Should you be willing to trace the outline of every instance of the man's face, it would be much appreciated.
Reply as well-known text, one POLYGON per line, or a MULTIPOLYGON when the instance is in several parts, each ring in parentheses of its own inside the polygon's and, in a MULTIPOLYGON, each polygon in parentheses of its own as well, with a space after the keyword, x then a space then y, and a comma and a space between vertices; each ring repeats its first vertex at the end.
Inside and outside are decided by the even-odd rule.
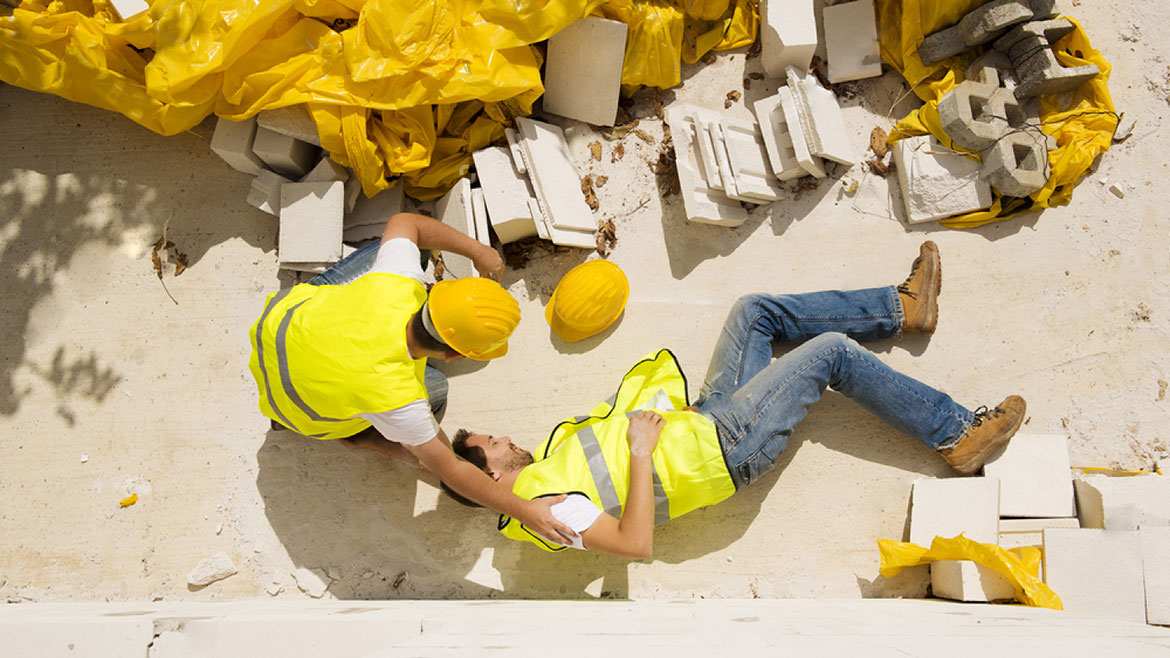
POLYGON ((487 460, 487 466, 494 473, 498 474, 518 471, 534 462, 533 454, 513 444, 510 437, 501 437, 479 434, 468 437, 466 443, 470 446, 482 449, 487 460))

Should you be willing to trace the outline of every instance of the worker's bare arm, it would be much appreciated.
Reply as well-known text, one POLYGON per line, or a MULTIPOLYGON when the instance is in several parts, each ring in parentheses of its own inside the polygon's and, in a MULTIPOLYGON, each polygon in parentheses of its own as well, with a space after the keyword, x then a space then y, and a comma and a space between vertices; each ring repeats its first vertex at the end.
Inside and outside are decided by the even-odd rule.
POLYGON ((455 456, 445 435, 441 429, 434 439, 416 446, 407 446, 423 466, 440 477, 444 482, 458 493, 479 504, 516 519, 532 530, 549 539, 561 543, 569 543, 578 534, 554 517, 550 509, 553 504, 563 501, 564 495, 536 500, 526 500, 517 496, 470 463, 455 456))
POLYGON ((432 218, 412 213, 397 213, 389 219, 384 230, 382 240, 387 241, 394 238, 406 238, 412 240, 420 249, 424 249, 454 252, 472 259, 477 269, 484 275, 497 279, 503 272, 504 262, 496 250, 432 218))
POLYGON ((627 436, 630 448, 629 488, 624 509, 620 520, 608 514, 601 514, 591 527, 582 533, 583 545, 589 549, 632 559, 641 559, 650 557, 653 551, 653 529, 652 454, 666 421, 656 412, 643 410, 631 418, 627 436))
POLYGON ((339 439, 340 443, 352 449, 369 450, 389 456, 421 468, 419 460, 401 444, 387 439, 379 435, 370 433, 363 433, 361 436, 339 439))

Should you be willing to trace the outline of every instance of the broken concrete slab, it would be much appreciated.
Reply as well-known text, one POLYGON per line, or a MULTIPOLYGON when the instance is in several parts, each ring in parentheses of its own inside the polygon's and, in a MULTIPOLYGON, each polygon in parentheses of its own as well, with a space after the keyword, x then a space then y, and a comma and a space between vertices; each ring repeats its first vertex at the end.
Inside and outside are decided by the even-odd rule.
POLYGON ((1091 529, 1045 529, 1043 556, 1045 582, 1061 599, 1064 611, 1092 616, 1116 618, 1142 623, 1146 621, 1145 593, 1141 547, 1138 533, 1134 531, 1115 531, 1091 529))
POLYGON ((278 240, 280 262, 336 262, 342 257, 342 230, 344 210, 344 185, 339 181, 305 183, 287 183, 280 187, 281 210, 278 240))
POLYGON ((1148 624, 1170 625, 1170 550, 1170 527, 1145 527, 1139 531, 1139 541, 1143 562, 1146 609, 1146 620, 1148 624))
POLYGON ((786 71, 788 86, 796 105, 798 118, 810 153, 815 156, 851 166, 855 161, 855 155, 851 146, 840 107, 834 94, 820 85, 816 78, 793 67, 788 67, 786 71))
POLYGON ((1032 19, 1033 13, 1032 8, 1026 0, 993 0, 970 11, 956 25, 933 33, 926 37, 918 49, 918 54, 923 63, 928 65, 950 56, 956 55, 993 40, 1000 36, 1012 26, 1032 19))
POLYGON ((612 126, 616 119, 628 26, 623 22, 593 17, 585 17, 575 21, 548 39, 545 67, 543 107, 544 111, 595 125, 612 126))
MULTIPOLYGON (((460 179, 436 204, 435 217, 444 224, 465 235, 475 238, 471 181, 465 177, 460 179)), ((445 270, 458 279, 477 275, 473 262, 465 256, 451 251, 442 251, 442 258, 445 270)))
POLYGON ((1079 516, 1082 527, 1116 530, 1131 530, 1141 527, 1170 526, 1170 477, 1152 474, 1131 477, 1110 477, 1102 475, 1082 476, 1074 480, 1074 485, 1079 516))
POLYGON ((522 138, 521 150, 536 193, 536 197, 551 228, 592 233, 596 230, 597 222, 581 191, 580 178, 572 162, 563 131, 558 126, 518 116, 516 123, 522 138))
POLYGON ((1008 517, 1074 517, 1076 512, 1066 436, 1017 433, 1010 442, 987 459, 983 467, 985 475, 1000 479, 1000 515, 1008 517))
POLYGON ((929 135, 904 138, 893 147, 893 158, 906 211, 906 220, 910 223, 919 223, 971 212, 989 207, 993 199, 990 185, 980 178, 981 165, 973 159, 945 148, 929 135))
POLYGON ((266 164, 252 150, 257 128, 255 117, 238 122, 220 117, 217 121, 209 148, 218 155, 235 170, 255 176, 267 170, 266 164))
POLYGON ((320 149, 313 145, 258 126, 252 148, 254 153, 271 169, 291 179, 298 179, 305 175, 317 161, 320 149))
POLYGON ((932 592, 935 597, 953 600, 975 602, 1007 601, 1014 600, 1015 594, 1011 582, 991 568, 968 560, 961 561, 937 561, 930 564, 932 592))
POLYGON ((818 43, 814 0, 760 0, 760 18, 759 37, 761 48, 760 60, 767 75, 774 78, 783 78, 787 67, 791 66, 803 70, 807 70, 818 43))
POLYGON ((826 174, 821 159, 811 154, 800 119, 800 116, 792 90, 788 87, 781 87, 778 91, 781 109, 792 140, 794 154, 799 164, 804 171, 817 178, 824 178, 826 174))
POLYGON ((226 552, 222 551, 202 560, 187 574, 187 584, 192 587, 203 587, 236 574, 238 570, 231 558, 226 552))
POLYGON ((505 244, 538 234, 528 201, 532 196, 527 178, 515 170, 509 149, 505 147, 489 147, 472 153, 478 179, 483 191, 489 220, 501 242, 505 244))
POLYGON ((837 83, 879 76, 883 73, 879 47, 874 0, 856 0, 825 7, 822 14, 822 22, 826 49, 828 78, 830 82, 837 83))
POLYGON ((738 193, 754 201, 772 202, 782 198, 782 190, 779 179, 773 173, 759 126, 753 122, 742 121, 729 117, 722 117, 720 127, 738 193))
POLYGON ((747 217, 747 213, 742 206, 725 195, 708 187, 702 176, 698 156, 698 139, 705 131, 694 117, 694 106, 672 105, 665 110, 665 117, 672 133, 676 154, 676 168, 679 176, 680 188, 686 214, 690 221, 735 227, 743 223, 747 217))
POLYGON ((269 214, 279 217, 281 208, 280 197, 280 190, 283 185, 293 182, 274 172, 267 170, 263 170, 253 180, 246 199, 247 203, 269 214))
POLYGON ((772 170, 778 180, 789 180, 806 174, 796 157, 791 134, 780 103, 779 94, 757 100, 753 106, 772 170))
POLYGON ((1043 133, 1038 126, 1029 130, 1010 133, 1002 137, 983 155, 984 163, 981 176, 1004 196, 1025 197, 1044 187, 1050 174, 1048 152, 1056 148, 1055 138, 1043 133))
POLYGON ((961 534, 977 542, 994 543, 998 537, 999 482, 995 478, 981 477, 939 479, 929 478, 915 480, 913 484, 910 532, 910 542, 929 548, 935 536, 950 538, 961 534))
POLYGON ((305 105, 299 104, 281 108, 264 110, 255 115, 259 126, 286 136, 321 147, 321 143, 315 122, 305 105))

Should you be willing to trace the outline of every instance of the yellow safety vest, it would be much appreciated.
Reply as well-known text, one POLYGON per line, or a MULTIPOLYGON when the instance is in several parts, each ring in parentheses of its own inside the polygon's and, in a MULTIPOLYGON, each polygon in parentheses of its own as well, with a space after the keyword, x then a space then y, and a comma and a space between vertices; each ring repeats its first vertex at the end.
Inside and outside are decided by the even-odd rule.
POLYGON ((409 320, 428 298, 425 288, 418 281, 391 273, 370 273, 345 286, 301 284, 270 295, 261 315, 250 331, 252 350, 249 366, 259 388, 259 407, 266 416, 305 436, 324 440, 349 437, 370 426, 355 414, 388 411, 427 397, 424 381, 426 358, 414 359, 408 354, 405 337, 409 320))
MULTIPOLYGON (((569 493, 582 493, 613 517, 621 518, 629 486, 629 451, 626 433, 631 413, 649 403, 659 391, 664 391, 673 407, 680 409, 688 405, 685 377, 672 353, 664 348, 635 365, 624 378, 615 396, 594 408, 590 415, 572 418, 561 422, 534 454, 535 462, 521 471, 512 487, 515 494, 526 499, 569 493)), ((695 509, 720 502, 733 494, 735 489, 725 463, 714 424, 706 416, 690 411, 660 411, 666 421, 658 444, 652 455, 652 476, 656 525, 695 509)), ((550 543, 512 518, 500 515, 499 530, 509 538, 532 542, 548 551, 559 551, 567 547, 550 543)))

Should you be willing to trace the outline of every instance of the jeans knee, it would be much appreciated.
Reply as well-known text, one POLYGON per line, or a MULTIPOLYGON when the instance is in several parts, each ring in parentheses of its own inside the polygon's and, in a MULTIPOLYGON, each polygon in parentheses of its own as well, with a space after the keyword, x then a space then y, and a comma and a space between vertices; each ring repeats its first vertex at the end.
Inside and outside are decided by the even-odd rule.
POLYGON ((841 348, 850 349, 856 347, 858 343, 841 332, 827 332, 819 335, 807 341, 806 345, 813 347, 828 349, 841 348))
POLYGON ((738 298, 734 304, 730 313, 731 317, 746 323, 753 322, 760 312, 760 305, 764 295, 756 293, 744 295, 738 298))

